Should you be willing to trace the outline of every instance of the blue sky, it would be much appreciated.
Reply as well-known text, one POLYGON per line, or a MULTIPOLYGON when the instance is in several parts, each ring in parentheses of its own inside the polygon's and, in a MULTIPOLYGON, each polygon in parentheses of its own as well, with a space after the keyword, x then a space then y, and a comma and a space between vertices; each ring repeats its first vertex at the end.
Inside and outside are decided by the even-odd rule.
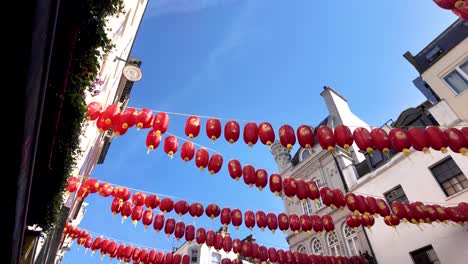
MULTIPOLYGON (((257 121, 269 121, 276 129, 283 124, 290 124, 296 127, 301 124, 315 125, 328 114, 320 94, 324 85, 331 86, 348 99, 352 111, 371 125, 380 125, 391 118, 396 119, 401 111, 421 103, 424 99, 411 82, 418 74, 402 56, 407 50, 416 53, 457 19, 452 13, 439 8, 430 0, 401 1, 358 1, 345 5, 332 1, 269 1, 165 0, 150 2, 134 45, 131 55, 142 60, 143 79, 134 85, 129 105, 165 111, 257 121)), ((138 189, 185 198, 189 202, 199 201, 205 205, 214 202, 223 207, 280 212, 283 206, 281 200, 266 190, 260 192, 230 178, 225 165, 219 174, 211 176, 206 171, 200 172, 192 162, 184 163, 179 157, 179 152, 172 161, 164 153, 161 146, 147 156, 144 142, 147 131, 131 129, 125 136, 114 139, 103 165, 98 165, 91 176, 101 180, 138 189)), ((168 249, 181 244, 156 233, 150 227, 145 233, 141 225, 134 228, 130 220, 121 225, 120 216, 112 217, 110 210, 111 199, 94 195, 87 198, 89 204, 85 217, 80 226, 103 235, 155 248, 168 249)), ((224 157, 225 164, 232 158, 276 173, 276 166, 268 148, 260 143, 249 149, 242 140, 230 146, 223 138, 212 144, 202 132, 195 142, 220 152, 224 157)), ((91 257, 75 245, 64 258, 64 263, 108 263, 108 258, 101 262, 97 253, 91 257)), ((260 244, 285 248, 287 244, 282 233, 273 234, 255 229, 254 234, 260 244)), ((183 137, 184 116, 172 115, 169 132, 183 137)), ((214 229, 220 228, 218 222, 213 225, 206 216, 196 221, 196 226, 214 229)), ((244 237, 250 233, 244 226, 238 231, 232 230, 232 237, 244 237)), ((194 219, 185 216, 182 221, 189 223, 194 219)))

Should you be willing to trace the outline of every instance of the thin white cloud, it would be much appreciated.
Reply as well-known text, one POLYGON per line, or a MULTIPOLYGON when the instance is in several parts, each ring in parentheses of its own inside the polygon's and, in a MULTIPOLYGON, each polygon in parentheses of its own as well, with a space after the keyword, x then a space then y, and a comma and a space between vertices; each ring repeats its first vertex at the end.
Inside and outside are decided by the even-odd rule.
POLYGON ((236 0, 151 0, 148 5, 148 16, 152 17, 170 14, 180 14, 197 12, 202 10, 206 8, 212 7, 217 5, 231 2, 236 0))

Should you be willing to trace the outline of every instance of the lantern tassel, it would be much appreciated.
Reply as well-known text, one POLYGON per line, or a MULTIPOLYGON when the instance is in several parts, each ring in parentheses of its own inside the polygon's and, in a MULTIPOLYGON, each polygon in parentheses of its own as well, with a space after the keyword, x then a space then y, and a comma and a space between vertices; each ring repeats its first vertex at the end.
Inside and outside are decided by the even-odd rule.
POLYGON ((134 227, 136 228, 138 221, 137 220, 133 220, 134 227))

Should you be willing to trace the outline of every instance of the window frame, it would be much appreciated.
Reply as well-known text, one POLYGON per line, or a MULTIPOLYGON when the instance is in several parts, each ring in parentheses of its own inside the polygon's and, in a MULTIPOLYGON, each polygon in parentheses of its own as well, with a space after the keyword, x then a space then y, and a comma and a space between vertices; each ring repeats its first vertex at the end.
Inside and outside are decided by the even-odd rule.
POLYGON ((392 202, 395 201, 405 202, 409 202, 409 200, 406 194, 406 193, 401 185, 400 184, 387 191, 383 194, 386 202, 391 207, 392 202), (401 189, 404 195, 405 198, 406 196, 406 200, 395 199, 391 201, 387 198, 387 196, 398 189, 401 189))
POLYGON ((431 263, 432 264, 440 264, 441 262, 436 252, 431 244, 430 244, 423 247, 410 252, 409 253, 410 256, 414 264, 426 264, 426 262, 424 263, 417 263, 414 257, 418 254, 425 253, 427 258, 431 263), (433 251, 436 258, 437 258, 436 260, 432 260, 427 252, 429 252, 431 250, 433 251))
MULTIPOLYGON (((317 204, 316 202, 315 205, 316 211, 317 211, 325 207, 325 206, 321 197, 320 196, 317 200, 317 204)), ((325 185, 325 184, 322 183, 322 179, 318 177, 312 179, 316 184, 318 189, 321 190, 319 189, 325 185)))
POLYGON ((328 250, 329 250, 329 254, 335 256, 339 256, 341 253, 341 246, 339 238, 336 232, 332 232, 334 233, 328 233, 326 237, 328 250), (336 239, 337 240, 332 243, 330 241, 330 237, 335 237, 336 239))
MULTIPOLYGON (((464 191, 468 189, 468 188, 463 187, 462 181, 459 181, 458 184, 462 185, 463 189, 457 192, 454 187, 455 192, 452 194, 448 194, 447 190, 444 188, 443 183, 450 181, 450 179, 460 176, 460 174, 465 177, 465 180, 468 181, 468 177, 466 176, 458 165, 455 161, 451 156, 449 156, 432 165, 428 168, 434 179, 441 189, 442 191, 446 196, 446 197, 450 197, 464 191), (435 174, 433 170, 435 168, 451 160, 455 165, 461 173, 454 176, 453 176, 449 179, 442 182, 440 182, 438 178, 435 174)), ((455 185, 451 185, 452 188, 455 185)))
POLYGON ((221 263, 222 257, 220 253, 215 252, 211 252, 211 258, 210 263, 213 264, 219 264, 221 263), (218 260, 219 257, 219 262, 218 260))
POLYGON ((316 255, 322 255, 324 254, 323 247, 322 243, 319 238, 314 238, 311 243, 311 245, 312 253, 316 255), (315 244, 319 245, 320 249, 318 250, 316 250, 315 244))
POLYGON ((344 226, 343 224, 343 235, 345 239, 345 243, 348 250, 349 256, 358 255, 359 255, 359 249, 357 245, 358 245, 359 241, 359 236, 355 229, 354 229, 350 227, 345 224, 344 226), (346 230, 351 230, 352 233, 348 235, 347 234, 346 230), (354 251, 352 250, 350 246, 350 241, 353 245, 354 251))
POLYGON ((453 73, 456 72, 468 83, 468 73, 466 73, 462 70, 461 66, 467 63, 468 63, 468 59, 464 59, 466 60, 462 60, 462 62, 453 68, 445 74, 441 78, 444 83, 452 92, 455 96, 461 95, 467 91, 468 91, 468 88, 460 92, 457 92, 452 86, 449 82, 447 82, 446 78, 453 73))

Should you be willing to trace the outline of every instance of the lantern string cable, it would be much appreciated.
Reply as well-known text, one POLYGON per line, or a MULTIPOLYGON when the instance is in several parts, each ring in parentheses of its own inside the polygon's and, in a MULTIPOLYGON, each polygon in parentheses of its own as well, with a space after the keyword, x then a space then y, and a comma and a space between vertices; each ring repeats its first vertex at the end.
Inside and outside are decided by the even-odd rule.
POLYGON ((167 252, 172 252, 172 250, 157 248, 150 246, 143 245, 137 244, 133 242, 129 242, 124 240, 118 239, 105 235, 92 231, 88 229, 84 228, 88 233, 97 237, 103 237, 109 239, 129 245, 136 246, 142 248, 153 249, 162 251, 167 252))
MULTIPOLYGON (((201 118, 207 119, 214 118, 221 120, 231 121, 246 122, 254 122, 259 123, 263 122, 263 121, 234 118, 230 118, 211 116, 193 114, 176 112, 167 111, 145 108, 154 112, 152 113, 162 112, 166 113, 170 115, 183 116, 195 116, 201 118)), ((387 124, 385 122, 385 124, 377 126, 368 125, 366 126, 361 126, 345 125, 350 128, 367 127, 371 128, 376 127, 381 127, 387 124)), ((415 126, 411 125, 413 126, 391 126, 394 128, 412 128, 414 127, 423 128, 430 127, 428 126, 415 126)), ((434 126, 437 127, 442 128, 446 128, 465 127, 466 125, 459 124, 461 125, 447 126, 434 126)), ((141 111, 143 108, 135 107, 131 107, 141 111)), ((301 124, 297 123, 289 125, 302 125, 306 124, 307 125, 306 123, 301 124)), ((277 123, 282 123, 280 122, 274 122, 277 123)))

